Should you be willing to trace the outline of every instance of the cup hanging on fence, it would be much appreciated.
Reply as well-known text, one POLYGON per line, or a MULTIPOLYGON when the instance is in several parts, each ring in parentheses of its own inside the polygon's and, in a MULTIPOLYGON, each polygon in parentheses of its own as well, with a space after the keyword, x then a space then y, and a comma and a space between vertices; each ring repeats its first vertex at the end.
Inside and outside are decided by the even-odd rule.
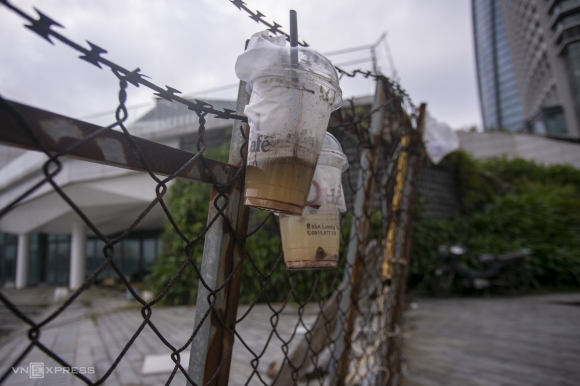
POLYGON ((341 175, 348 167, 348 161, 337 139, 331 133, 326 133, 320 156, 315 171, 308 197, 307 206, 304 210, 302 216, 280 215, 280 227, 285 264, 287 269, 296 270, 337 268, 338 260, 340 240, 340 212, 345 212, 346 208, 341 179, 341 175))
POLYGON ((252 36, 245 52, 238 57, 236 64, 236 75, 247 83, 247 89, 251 96, 245 111, 250 127, 245 185, 245 205, 283 214, 301 215, 305 204, 323 142, 331 112, 342 105, 342 97, 336 70, 329 60, 311 48, 286 46, 285 36, 270 37, 267 30, 252 36))

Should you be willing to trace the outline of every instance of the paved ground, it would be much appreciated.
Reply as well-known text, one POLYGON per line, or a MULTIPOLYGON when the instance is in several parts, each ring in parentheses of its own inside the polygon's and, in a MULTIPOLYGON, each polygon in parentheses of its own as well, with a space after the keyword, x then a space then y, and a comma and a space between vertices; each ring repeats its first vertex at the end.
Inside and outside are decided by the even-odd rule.
MULTIPOLYGON (((91 295, 72 304, 62 315, 43 330, 40 341, 74 366, 95 367, 95 374, 88 376, 95 381, 105 374, 143 320, 137 303, 127 301, 122 293, 91 289, 91 295)), ((278 335, 272 333, 271 320, 272 312, 266 305, 257 305, 238 326, 237 331, 245 340, 247 347, 237 341, 234 348, 230 380, 230 385, 244 385, 251 376, 250 385, 261 384, 250 362, 257 356, 262 357, 257 366, 259 374, 265 382, 271 381, 266 375, 268 367, 272 361, 283 361, 282 340, 288 341, 293 333, 298 330, 288 349, 292 350, 293 346, 302 336, 298 322, 296 306, 288 305, 281 314, 277 327, 278 335), (263 349, 270 338, 267 350, 263 349)), ((170 353, 150 328, 146 326, 105 384, 130 386, 161 385, 166 383, 170 373, 152 375, 142 375, 142 365, 146 355, 170 353)), ((186 342, 193 331, 195 307, 154 307, 152 320, 164 337, 177 346, 186 342)), ((0 377, 25 348, 28 341, 22 328, 0 344, 0 377)), ((31 380, 28 374, 11 374, 5 385, 85 385, 80 381, 68 374, 46 374, 44 379, 31 380)), ((60 366, 35 347, 21 364, 28 368, 29 363, 42 362, 47 367, 60 366)), ((307 325, 313 323, 318 307, 314 306, 306 308, 303 318, 307 325)), ((185 386, 185 379, 179 372, 172 384, 185 386)), ((246 312, 247 306, 241 306, 238 316, 246 312)), ((56 307, 52 306, 45 309, 44 316, 56 307)))
MULTIPOLYGON (((34 288, 26 291, 8 290, 3 290, 12 302, 15 302, 19 308, 26 316, 34 318, 39 316, 42 312, 51 302, 53 293, 52 289, 48 290, 44 288, 34 288)), ((21 324, 20 319, 15 316, 1 301, 0 304, 0 346, 3 340, 14 330, 18 328, 21 324)))
MULTIPOLYGON (((572 294, 507 298, 418 299, 418 309, 407 311, 404 352, 408 371, 403 386, 527 385, 580 385, 580 293, 572 294)), ((91 290, 90 295, 76 302, 43 331, 40 341, 75 366, 95 366, 95 373, 89 377, 94 380, 104 375, 142 321, 139 309, 119 292, 98 290, 91 290)), ((283 358, 281 339, 288 340, 297 327, 297 308, 289 305, 281 314, 277 330, 281 336, 271 335, 271 311, 266 305, 257 305, 239 326, 238 331, 250 348, 235 342, 230 385, 244 385, 252 372, 251 361, 255 355, 262 355, 257 369, 264 382, 270 381, 265 374, 270 363, 283 358), (266 351, 261 351, 268 339, 272 339, 266 351)), ((146 327, 105 384, 130 386, 163 385, 169 374, 143 375, 141 371, 145 355, 169 353, 150 328, 146 327)), ((174 344, 185 342, 191 333, 195 309, 191 307, 165 307, 154 310, 152 320, 166 338, 174 344)), ((26 346, 25 330, 21 328, 0 343, 0 374, 4 373, 26 346)), ((47 374, 44 379, 31 380, 27 374, 12 374, 4 385, 82 385, 68 374, 47 374)), ((47 368, 58 364, 37 349, 33 350, 21 365, 27 366, 32 362, 43 362, 47 368)), ((34 298, 40 306, 47 300, 33 291, 7 294, 12 298, 18 297, 23 304, 31 304, 34 298)), ((306 324, 313 322, 317 308, 313 307, 305 311, 306 324)), ((178 375, 172 384, 185 385, 184 378, 178 375)), ((262 384, 254 373, 249 385, 262 384)), ((58 305, 50 305, 42 311, 45 315, 58 305)), ((294 342, 302 336, 298 330, 294 342)), ((242 306, 239 315, 247 311, 242 306)))
POLYGON ((466 386, 470 385, 487 386, 557 386, 580 385, 580 293, 513 298, 417 299, 418 308, 407 312, 405 348, 404 352, 407 358, 408 373, 403 386, 466 386))

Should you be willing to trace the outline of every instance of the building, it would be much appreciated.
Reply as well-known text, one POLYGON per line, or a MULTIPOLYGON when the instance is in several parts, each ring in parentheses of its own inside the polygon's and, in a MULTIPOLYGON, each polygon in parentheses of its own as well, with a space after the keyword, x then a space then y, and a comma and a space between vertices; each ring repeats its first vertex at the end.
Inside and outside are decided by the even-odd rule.
POLYGON ((472 0, 473 20, 480 97, 485 131, 501 129, 519 130, 510 124, 517 115, 515 92, 517 88, 523 119, 520 129, 527 132, 580 138, 580 0, 472 0))
MULTIPOLYGON (((104 245, 51 187, 45 186, 36 191, 12 211, 0 218, 0 285, 14 285, 18 288, 42 284, 77 287, 102 263, 104 245)), ((61 187, 105 235, 113 237, 126 229, 155 197, 155 183, 147 174, 63 157, 62 170, 55 179, 61 187)), ((502 156, 533 159, 546 164, 568 163, 580 168, 580 145, 571 140, 566 141, 525 134, 459 132, 461 147, 479 158, 502 156)), ((136 136, 184 150, 193 150, 197 141, 198 123, 197 115, 182 105, 159 99, 155 107, 128 128, 136 136)), ((149 271, 160 255, 162 241, 160 237, 165 225, 165 215, 157 205, 128 236, 115 247, 115 261, 128 279, 138 280, 149 271)), ((41 153, 0 146, 0 209, 5 206, 42 178, 40 172, 47 157, 41 153)), ((435 218, 449 218, 453 216, 459 204, 459 197, 454 174, 437 167, 424 167, 419 176, 419 188, 425 197, 426 210, 435 218)), ((207 115, 205 139, 207 148, 217 148, 229 140, 230 122, 207 115)), ((336 133, 349 159, 357 158, 360 148, 355 139, 344 133, 336 133)), ((208 101, 218 109, 234 109, 235 101, 208 101)), ((374 97, 363 97, 355 99, 356 106, 370 106, 374 97)), ((117 278, 117 274, 108 266, 98 279, 117 278)), ((352 182, 344 183, 347 202, 353 197, 352 182)), ((349 170, 351 178, 357 175, 357 165, 353 164, 349 170)))
MULTIPOLYGON (((46 183, 0 219, 0 285, 15 285, 18 289, 29 285, 44 284, 77 287, 102 263, 104 245, 90 230, 71 207, 46 183)), ((104 234, 113 237, 127 228, 155 197, 155 183, 147 174, 63 157, 61 171, 55 179, 59 185, 104 234)), ((199 124, 197 115, 185 106, 159 99, 155 107, 128 128, 133 135, 184 150, 192 151, 195 146, 199 124)), ((128 236, 115 247, 115 258, 124 275, 130 279, 137 279, 150 270, 160 254, 165 215, 160 207, 156 206, 128 236)), ((36 183, 42 179, 42 166, 48 158, 42 153, 0 146, 0 209, 4 207, 36 183)), ((207 115, 205 142, 208 148, 222 144, 232 123, 207 115)), ((235 101, 208 101, 218 109, 226 108, 235 110, 235 101)), ((98 278, 118 277, 109 266, 98 278)))
POLYGON ((479 93, 484 126, 484 130, 488 131, 500 129, 505 129, 511 131, 520 131, 524 129, 525 121, 518 91, 505 29, 498 0, 472 0, 472 8, 475 48, 479 93))
POLYGON ((469 153, 475 158, 480 159, 499 157, 505 157, 509 159, 520 158, 548 166, 566 164, 574 167, 580 170, 580 143, 576 140, 572 140, 564 138, 552 138, 524 133, 515 134, 500 132, 486 132, 482 133, 474 132, 457 132, 460 142, 460 148, 469 153))

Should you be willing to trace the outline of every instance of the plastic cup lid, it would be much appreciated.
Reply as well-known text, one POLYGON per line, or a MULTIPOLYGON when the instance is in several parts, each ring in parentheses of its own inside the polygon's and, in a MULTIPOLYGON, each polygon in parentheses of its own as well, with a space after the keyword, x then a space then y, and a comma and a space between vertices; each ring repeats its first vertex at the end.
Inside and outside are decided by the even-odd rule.
POLYGON ((285 53, 281 57, 282 67, 296 71, 303 74, 313 74, 327 82, 337 91, 337 95, 335 107, 336 109, 342 105, 342 93, 337 72, 333 64, 324 56, 310 47, 292 47, 286 46, 280 50, 285 53), (297 55, 298 63, 294 65, 291 61, 292 56, 291 51, 297 51, 297 55))

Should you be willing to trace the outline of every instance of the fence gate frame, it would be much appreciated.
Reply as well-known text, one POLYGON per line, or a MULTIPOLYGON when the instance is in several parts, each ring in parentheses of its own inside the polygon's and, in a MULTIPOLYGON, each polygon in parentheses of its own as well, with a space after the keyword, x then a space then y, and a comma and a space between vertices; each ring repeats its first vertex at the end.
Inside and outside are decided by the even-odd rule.
MULTIPOLYGON (((199 385, 220 385, 228 383, 232 352, 235 338, 234 334, 242 272, 243 257, 246 251, 244 240, 247 233, 250 209, 243 204, 244 174, 240 172, 227 193, 228 199, 219 199, 214 203, 215 198, 221 194, 213 186, 209 202, 208 225, 219 213, 218 206, 227 202, 227 206, 210 228, 205 238, 201 268, 201 275, 207 286, 215 290, 212 295, 200 279, 193 328, 198 330, 191 344, 188 374, 199 385), (227 224, 236 224, 236 229, 229 229, 227 224), (209 303, 212 296, 213 305, 209 303)), ((249 124, 236 120, 233 126, 228 163, 239 167, 244 172, 247 153, 247 139, 249 135, 249 124)), ((242 115, 250 97, 246 90, 246 82, 240 81, 237 100, 236 113, 242 115)))
POLYGON ((377 112, 371 117, 371 126, 369 131, 370 147, 364 148, 360 155, 360 167, 356 186, 357 190, 354 203, 353 214, 346 257, 346 266, 343 281, 346 285, 340 296, 339 310, 337 314, 338 321, 335 328, 333 340, 335 344, 332 357, 338 361, 335 366, 331 366, 329 370, 329 385, 342 385, 348 372, 351 338, 354 331, 354 324, 356 316, 354 304, 358 298, 362 271, 360 267, 360 261, 365 252, 367 235, 369 230, 370 215, 375 195, 376 174, 378 169, 381 140, 381 134, 383 130, 386 94, 385 87, 382 80, 376 80, 375 92, 372 110, 377 112))

